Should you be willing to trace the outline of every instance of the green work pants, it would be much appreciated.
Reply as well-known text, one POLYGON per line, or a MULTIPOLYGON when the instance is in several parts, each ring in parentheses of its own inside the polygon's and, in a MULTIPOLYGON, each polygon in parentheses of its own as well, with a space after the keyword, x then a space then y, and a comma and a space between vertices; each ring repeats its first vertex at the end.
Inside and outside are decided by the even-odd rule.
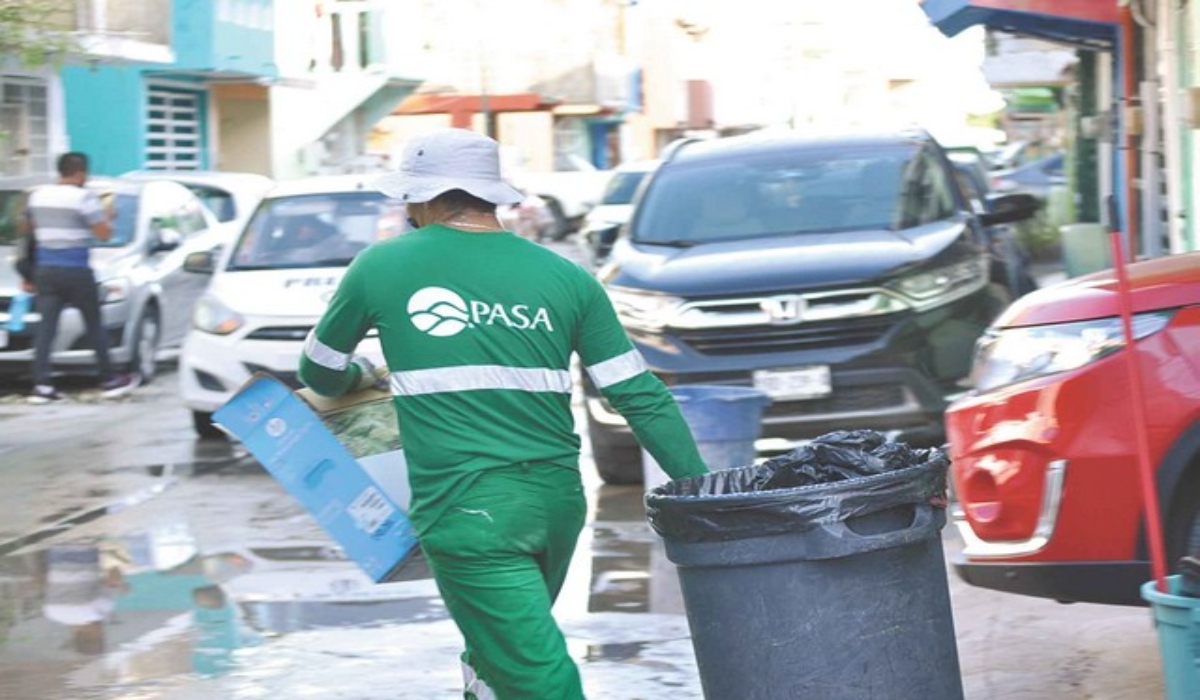
POLYGON ((564 581, 586 514, 586 501, 578 470, 536 463, 486 471, 422 536, 421 545, 443 599, 465 641, 468 662, 499 700, 574 700, 583 698, 579 670, 568 654, 565 639, 550 611, 564 581))

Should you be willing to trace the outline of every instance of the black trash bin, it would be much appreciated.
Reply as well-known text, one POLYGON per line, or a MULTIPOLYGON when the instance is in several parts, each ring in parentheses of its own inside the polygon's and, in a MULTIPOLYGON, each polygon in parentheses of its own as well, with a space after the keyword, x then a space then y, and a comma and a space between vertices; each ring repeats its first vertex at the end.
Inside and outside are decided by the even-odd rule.
POLYGON ((843 431, 822 436, 803 448, 765 462, 668 482, 646 493, 649 522, 664 541, 667 557, 676 564, 704 694, 708 700, 962 700, 963 694, 940 530, 945 524, 947 458, 940 449, 919 450, 886 440, 875 431, 843 431))

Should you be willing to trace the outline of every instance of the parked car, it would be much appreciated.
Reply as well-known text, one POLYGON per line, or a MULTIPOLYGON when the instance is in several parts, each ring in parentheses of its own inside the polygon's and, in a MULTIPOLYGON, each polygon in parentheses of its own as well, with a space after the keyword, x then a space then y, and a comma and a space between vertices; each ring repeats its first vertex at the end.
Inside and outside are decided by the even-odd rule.
POLYGON ((176 170, 135 170, 120 175, 124 179, 168 179, 180 183, 192 191, 213 214, 225 232, 226 240, 231 242, 238 234, 263 196, 275 183, 271 178, 256 173, 200 170, 196 171, 176 170))
POLYGON ((991 178, 992 189, 998 192, 1029 192, 1044 201, 1048 199, 1053 188, 1065 185, 1067 181, 1064 169, 1065 153, 1060 151, 1037 159, 1029 161, 1015 168, 997 170, 992 173, 991 178))
MULTIPOLYGON (((985 227, 992 252, 991 277, 992 281, 1008 289, 1012 297, 1016 298, 1037 289, 1038 285, 1030 269, 1031 256, 1022 244, 1015 228, 1011 223, 1002 223, 985 227)), ((987 168, 987 158, 977 151, 950 151, 948 156, 958 176, 959 187, 976 212, 987 213, 991 207, 992 199, 987 168)))
MULTIPOLYGON (((1151 578, 1139 475, 1138 444, 1114 272, 1110 269, 1049 286, 1015 302, 978 341, 969 395, 957 399, 945 412, 954 488, 959 505, 955 518, 966 545, 953 559, 957 574, 970 585, 1066 601, 1142 605, 1138 587, 1151 578)), ((1200 253, 1188 253, 1129 264, 1136 356, 1146 402, 1148 453, 1155 470, 1168 560, 1174 566, 1182 554, 1200 552, 1200 253)))
POLYGON ((988 161, 990 170, 1005 170, 1018 167, 1035 158, 1039 144, 1035 142, 1025 141, 1017 141, 1002 145, 988 151, 985 155, 988 161))
POLYGON ((578 243, 581 248, 585 265, 595 269, 606 261, 620 227, 628 222, 632 214, 634 198, 647 175, 657 168, 659 161, 654 159, 629 162, 616 167, 598 203, 585 217, 578 236, 578 243))
POLYGON ((555 221, 548 236, 555 241, 562 240, 579 229, 586 214, 595 206, 604 190, 612 171, 600 169, 580 156, 567 152, 555 153, 553 171, 535 171, 524 167, 518 154, 510 149, 503 149, 501 155, 506 176, 518 189, 537 196, 544 201, 555 221))
MULTIPOLYGON (((184 271, 182 262, 189 253, 209 249, 220 242, 221 232, 214 216, 186 187, 168 180, 127 180, 111 178, 91 178, 87 184, 115 214, 111 240, 96 243, 90 255, 100 289, 103 316, 113 364, 140 373, 144 382, 154 378, 160 354, 179 349, 193 308, 209 278, 184 271)), ((80 312, 72 307, 62 313, 50 360, 57 373, 94 373, 95 359, 80 312)), ((41 319, 36 312, 26 315, 24 329, 0 336, 0 373, 12 376, 24 375, 31 368, 34 337, 41 319)), ((16 231, 12 224, 24 198, 9 189, 5 199, 5 225, 0 226, 0 258, 10 262, 15 254, 16 231)), ((20 289, 20 280, 11 262, 0 267, 0 320, 5 320, 13 295, 20 289)))
POLYGON ((496 212, 498 221, 511 231, 520 236, 536 242, 540 242, 553 237, 556 222, 554 214, 545 200, 537 195, 525 193, 525 198, 517 204, 498 206, 496 212))
MULTIPOLYGON (((217 253, 200 253, 189 258, 185 267, 195 272, 212 274, 208 290, 198 303, 180 357, 179 383, 184 404, 192 411, 194 428, 203 437, 224 435, 211 422, 211 413, 225 403, 255 372, 267 372, 297 388, 296 372, 306 336, 319 319, 352 258, 371 243, 398 235, 405 230, 405 208, 373 188, 377 175, 337 175, 307 178, 279 184, 267 194, 233 246, 217 253)), ((380 365, 384 362, 377 338, 370 336, 358 350, 380 365)))
MULTIPOLYGON (((680 142, 665 151, 662 162, 642 188, 632 218, 614 245, 609 263, 598 272, 624 326, 649 367, 668 385, 699 383, 754 386, 772 397, 763 419, 763 449, 785 449, 834 429, 873 428, 915 443, 941 443, 943 409, 968 373, 974 341, 1008 302, 1009 294, 990 282, 991 253, 984 227, 1031 215, 1037 203, 1027 195, 992 198, 990 212, 975 212, 956 186, 952 166, 934 139, 921 130, 821 139, 788 132, 680 142)), ((636 483, 642 479, 640 451, 626 424, 584 376, 586 419, 598 472, 607 483, 636 483)))

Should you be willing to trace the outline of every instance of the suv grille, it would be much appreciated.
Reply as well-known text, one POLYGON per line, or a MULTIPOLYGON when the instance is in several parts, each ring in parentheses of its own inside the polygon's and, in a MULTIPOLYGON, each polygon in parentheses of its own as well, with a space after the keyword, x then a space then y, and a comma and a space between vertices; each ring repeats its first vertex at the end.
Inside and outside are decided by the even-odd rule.
POLYGON ((788 326, 757 325, 753 326, 682 330, 676 331, 677 337, 700 353, 708 355, 727 355, 771 353, 842 347, 871 343, 886 335, 898 320, 894 315, 863 318, 850 318, 824 321, 804 322, 788 326))
POLYGON ((899 384, 886 384, 839 387, 832 395, 823 398, 792 401, 774 401, 764 410, 764 417, 814 416, 819 417, 840 414, 870 412, 876 412, 905 406, 912 403, 904 386, 899 384))

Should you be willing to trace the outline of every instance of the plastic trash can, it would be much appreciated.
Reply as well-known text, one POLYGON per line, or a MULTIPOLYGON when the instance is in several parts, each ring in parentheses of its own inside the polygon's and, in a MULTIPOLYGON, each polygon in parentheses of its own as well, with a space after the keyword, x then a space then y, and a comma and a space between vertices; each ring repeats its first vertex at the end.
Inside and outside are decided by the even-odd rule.
POLYGON ((1200 597, 1180 595, 1182 576, 1176 575, 1166 577, 1168 592, 1158 591, 1156 579, 1145 583, 1141 586, 1141 596, 1151 604, 1163 666, 1166 700, 1193 700, 1200 697, 1200 597))
MULTIPOLYGON (((696 384, 675 386, 670 390, 675 398, 696 442, 700 455, 711 470, 750 465, 756 460, 755 442, 761 434, 762 413, 771 400, 764 392, 750 387, 696 384)), ((642 457, 644 486, 648 489, 666 482, 670 479, 649 453, 643 450, 642 457)))
POLYGON ((796 698, 962 700, 963 692, 940 532, 945 523, 947 457, 938 449, 915 450, 872 431, 843 431, 822 436, 803 448, 759 464, 669 482, 651 490, 645 498, 649 522, 664 541, 667 557, 676 564, 704 695, 711 700, 782 700, 796 698))

